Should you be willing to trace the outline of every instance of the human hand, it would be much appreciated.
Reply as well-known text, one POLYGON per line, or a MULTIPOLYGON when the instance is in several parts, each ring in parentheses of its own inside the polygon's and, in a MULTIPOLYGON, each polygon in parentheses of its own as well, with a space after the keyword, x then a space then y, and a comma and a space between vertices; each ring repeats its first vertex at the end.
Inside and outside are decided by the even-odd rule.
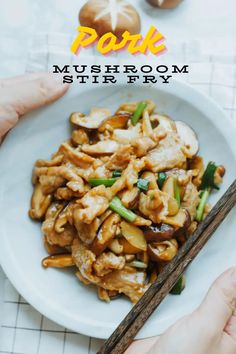
POLYGON ((164 334, 157 338, 152 338, 139 341, 135 341, 125 353, 126 354, 217 354, 236 354, 236 268, 234 267, 222 274, 215 282, 209 291, 205 299, 198 309, 191 314, 183 318, 167 330, 164 334))
POLYGON ((30 74, 8 79, 4 79, 0 80, 0 143, 2 138, 18 121, 20 117, 30 111, 45 105, 54 101, 61 97, 67 90, 69 86, 62 83, 62 80, 54 75, 45 73, 36 73, 34 74, 30 74))

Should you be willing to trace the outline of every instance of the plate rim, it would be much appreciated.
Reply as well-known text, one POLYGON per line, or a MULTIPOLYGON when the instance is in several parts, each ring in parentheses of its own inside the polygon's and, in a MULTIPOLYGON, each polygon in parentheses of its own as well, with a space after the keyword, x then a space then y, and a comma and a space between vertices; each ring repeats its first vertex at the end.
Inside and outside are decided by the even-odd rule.
MULTIPOLYGON (((37 292, 29 291, 29 288, 25 287, 21 277, 19 277, 19 270, 17 273, 15 266, 8 262, 8 260, 5 256, 8 250, 7 243, 3 242, 0 248, 0 263, 5 273, 15 288, 26 300, 32 306, 43 315, 53 321, 64 327, 69 328, 81 334, 92 337, 104 339, 108 336, 103 332, 110 332, 111 328, 105 328, 104 324, 102 334, 101 329, 97 321, 93 321, 93 325, 88 321, 84 322, 84 317, 82 323, 78 318, 75 320, 68 326, 68 317, 62 313, 58 312, 52 301, 46 302, 42 296, 38 296, 37 292)), ((221 129, 224 137, 227 138, 232 135, 233 138, 236 128, 236 124, 213 99, 189 84, 188 83, 173 79, 172 83, 168 85, 150 85, 151 88, 156 88, 161 91, 174 95, 180 99, 183 99, 196 107, 207 116, 209 120, 213 121, 212 116, 221 116, 227 124, 223 125, 223 130, 221 129), (198 106, 201 102, 202 106, 198 106), (204 109, 205 105, 208 109, 204 109)), ((236 159, 236 140, 235 138, 229 146, 229 148, 233 148, 232 152, 236 159)), ((73 97, 76 93, 74 84, 65 96, 73 97)), ((147 338, 157 334, 155 331, 151 330, 149 335, 139 335, 138 338, 147 338)), ((220 124, 220 119, 218 118, 212 123, 219 129, 220 124)), ((90 83, 83 91, 84 92, 88 91, 94 88, 90 83)), ((0 209, 2 209, 1 203, 3 190, 3 185, 0 191, 0 209)), ((3 158, 2 149, 0 149, 0 165, 3 158)), ((126 82, 119 82, 116 86, 124 86, 126 82)), ((140 88, 145 89, 145 86, 141 84, 137 84, 140 88)), ((2 236, 2 226, 0 222, 0 233, 2 236)), ((104 86, 102 85, 98 85, 95 87, 104 86)), ((112 86, 111 84, 104 87, 112 86)), ((11 131, 8 135, 12 135, 11 131)), ((38 111, 42 111, 43 109, 37 110, 38 111)), ((6 137, 6 142, 9 137, 6 137)), ((3 145, 4 147, 5 142, 4 140, 3 145)))

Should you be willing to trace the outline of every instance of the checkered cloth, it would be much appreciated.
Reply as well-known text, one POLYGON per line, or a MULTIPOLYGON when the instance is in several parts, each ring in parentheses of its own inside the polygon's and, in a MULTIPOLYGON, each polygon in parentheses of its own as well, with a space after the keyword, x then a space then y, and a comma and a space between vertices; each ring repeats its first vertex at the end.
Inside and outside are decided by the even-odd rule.
MULTIPOLYGON (((2 321, 2 328, 0 340, 0 353, 5 354, 89 354, 95 353, 101 345, 102 341, 77 334, 66 329, 52 322, 32 308, 17 292, 13 287, 8 279, 5 277, 4 306, 4 311, 2 321)), ((219 103, 230 117, 236 122, 236 51, 235 44, 232 43, 224 44, 229 50, 220 55, 211 53, 222 53, 222 50, 217 51, 217 42, 205 45, 206 44, 195 41, 190 43, 183 43, 173 46, 168 58, 170 63, 174 63, 181 62, 185 64, 190 64, 190 74, 183 76, 186 81, 213 98, 219 103), (207 49, 203 51, 202 48, 207 49)), ((28 62, 24 64, 25 71, 32 71, 47 70, 54 64, 72 63, 75 59, 71 57, 68 50, 68 46, 71 42, 72 38, 56 34, 49 35, 40 35, 35 38, 33 50, 31 52, 28 62)), ((94 52, 91 52, 90 62, 94 62, 94 52)), ((102 63, 102 58, 96 58, 96 64, 99 59, 102 63)))

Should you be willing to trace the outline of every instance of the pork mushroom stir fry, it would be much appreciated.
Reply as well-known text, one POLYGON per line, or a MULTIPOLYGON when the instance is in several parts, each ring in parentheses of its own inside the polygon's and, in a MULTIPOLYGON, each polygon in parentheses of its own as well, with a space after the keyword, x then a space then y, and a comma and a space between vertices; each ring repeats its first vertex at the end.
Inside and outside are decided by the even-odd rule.
MULTIPOLYGON (((83 284, 96 286, 99 298, 108 301, 124 293, 133 303, 137 302, 152 282, 157 278, 164 266, 174 258, 182 244, 190 237, 209 210, 208 198, 212 189, 218 189, 225 172, 225 168, 210 161, 205 170, 203 158, 197 155, 199 148, 199 142, 196 134, 190 126, 180 121, 175 121, 168 117, 155 112, 155 105, 151 100, 137 103, 126 103, 121 105, 116 112, 112 114, 107 108, 92 108, 90 114, 73 113, 70 118, 73 130, 70 139, 62 143, 50 160, 37 160, 33 173, 33 181, 34 187, 29 214, 32 219, 41 220, 45 247, 49 255, 41 263, 46 268, 76 267, 76 275, 83 284)), ((174 294, 182 292, 185 283, 181 278, 173 291, 174 294)))

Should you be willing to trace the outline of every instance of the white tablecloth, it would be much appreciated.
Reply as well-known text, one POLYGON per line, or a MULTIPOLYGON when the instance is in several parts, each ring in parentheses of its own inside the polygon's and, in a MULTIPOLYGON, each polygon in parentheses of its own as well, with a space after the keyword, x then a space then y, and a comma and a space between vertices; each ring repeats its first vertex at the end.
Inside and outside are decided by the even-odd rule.
MULTIPOLYGON (((184 77, 186 81, 212 97, 223 107, 228 115, 236 122, 236 47, 234 37, 236 30, 235 11, 236 7, 235 0, 227 0, 227 6, 222 6, 222 1, 216 0, 185 0, 184 4, 173 12, 153 10, 142 0, 132 0, 142 14, 143 28, 144 32, 150 24, 154 24, 167 36, 169 53, 165 59, 173 63, 180 62, 190 64, 190 74, 184 77)), ((64 62, 68 59, 75 60, 67 50, 71 40, 75 34, 75 28, 77 24, 77 13, 84 0, 51 0, 45 1, 41 0, 0 0, 0 78, 23 73, 27 71, 48 70, 52 64, 64 62)), ((0 337, 0 353, 7 354, 87 354, 95 353, 102 341, 79 335, 61 327, 44 317, 31 307, 14 289, 9 280, 5 278, 4 300, 1 332, 0 337)))

